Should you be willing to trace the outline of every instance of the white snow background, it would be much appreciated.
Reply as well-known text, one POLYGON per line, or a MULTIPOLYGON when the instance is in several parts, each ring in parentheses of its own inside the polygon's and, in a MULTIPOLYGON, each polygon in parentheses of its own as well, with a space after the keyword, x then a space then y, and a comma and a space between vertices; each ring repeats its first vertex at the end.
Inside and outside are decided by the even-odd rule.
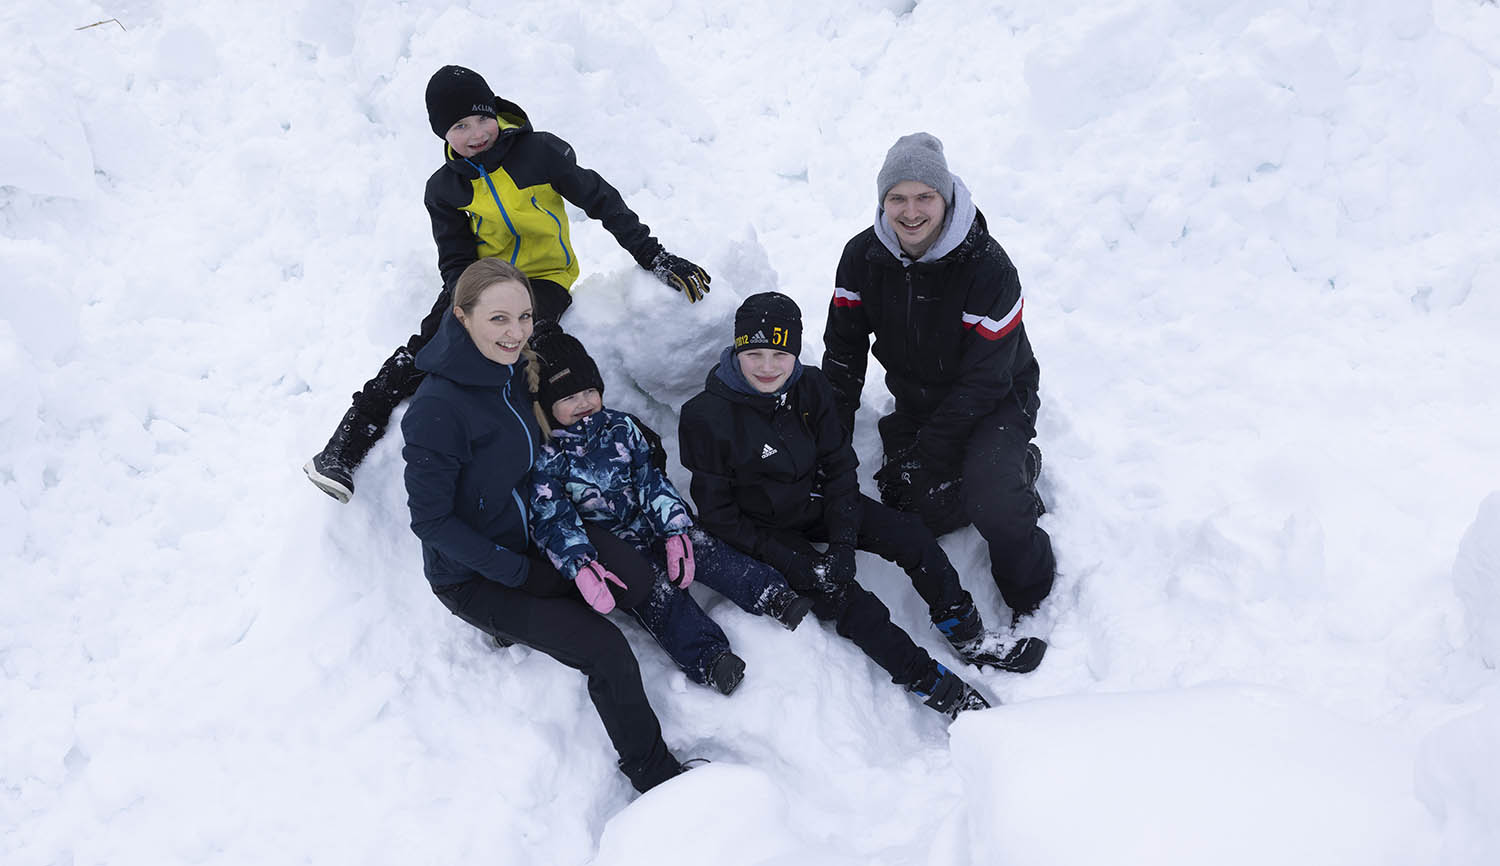
MULTIPOLYGON (((208 863, 801 864, 1432 864, 1500 863, 1500 52, 1500 8, 1488 0, 1209 0, 1157 3, 800 0, 448 3, 24 1, 0 13, 0 643, 0 862, 33 866, 208 863), (345 507, 312 489, 298 467, 322 445, 356 389, 427 312, 439 284, 421 189, 441 155, 422 108, 426 79, 443 63, 468 64, 609 179, 667 246, 713 273, 708 302, 691 307, 636 268, 600 226, 572 213, 583 272, 567 322, 602 362, 609 404, 641 413, 675 443, 675 410, 699 388, 743 296, 776 287, 801 302, 814 364, 839 249, 873 217, 878 165, 898 134, 932 131, 1022 273, 1028 330, 1043 368, 1043 487, 1061 574, 1033 629, 1053 642, 1042 668, 1028 676, 962 671, 1004 705, 945 726, 829 628, 809 620, 793 634, 700 591, 750 669, 731 698, 691 684, 622 616, 671 746, 715 762, 635 799, 575 673, 526 649, 494 650, 431 597, 407 523, 398 432, 379 443, 345 507)), ((922 645, 956 665, 900 571, 863 553, 860 574, 922 645)), ((1003 619, 981 540, 969 529, 944 542, 991 621, 1003 619)), ((856 438, 866 485, 879 456, 873 423, 891 399, 872 374, 856 438)))

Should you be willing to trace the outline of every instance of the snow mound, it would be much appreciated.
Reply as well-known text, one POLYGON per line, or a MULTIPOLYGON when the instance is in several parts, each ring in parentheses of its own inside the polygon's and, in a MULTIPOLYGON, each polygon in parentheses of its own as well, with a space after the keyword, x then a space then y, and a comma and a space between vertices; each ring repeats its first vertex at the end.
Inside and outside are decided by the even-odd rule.
POLYGON ((753 768, 724 763, 711 763, 697 768, 645 794, 610 820, 601 836, 596 865, 650 863, 654 866, 768 866, 794 863, 827 866, 855 862, 830 852, 820 852, 811 844, 799 839, 789 823, 787 799, 769 775, 753 768))
POLYGON ((1500 667, 1500 492, 1492 493, 1481 503, 1477 517, 1462 539, 1453 570, 1454 587, 1465 607, 1470 633, 1477 651, 1489 667, 1500 667))
POLYGON ((1413 758, 1391 734, 1344 721, 1287 692, 1242 686, 1207 686, 1178 691, 1051 698, 964 716, 953 728, 953 762, 964 778, 973 863, 1013 862, 1037 866, 1080 866, 1103 863, 1211 863, 1217 866, 1280 864, 1371 866, 1432 862, 1433 828, 1412 791, 1413 758))

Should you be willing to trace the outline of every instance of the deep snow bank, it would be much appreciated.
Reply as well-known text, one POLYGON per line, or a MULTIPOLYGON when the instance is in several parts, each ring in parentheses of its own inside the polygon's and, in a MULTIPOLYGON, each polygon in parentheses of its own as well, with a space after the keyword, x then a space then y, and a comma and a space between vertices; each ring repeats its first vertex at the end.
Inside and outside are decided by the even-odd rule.
POLYGON ((1226 685, 1176 691, 1053 698, 999 708, 963 718, 953 728, 953 761, 965 780, 973 863, 1023 863, 1029 866, 1080 866, 1105 863, 1197 863, 1233 866, 1306 864, 1310 866, 1402 866, 1430 862, 1434 841, 1429 820, 1412 793, 1412 757, 1392 735, 1342 720, 1285 691, 1226 685))

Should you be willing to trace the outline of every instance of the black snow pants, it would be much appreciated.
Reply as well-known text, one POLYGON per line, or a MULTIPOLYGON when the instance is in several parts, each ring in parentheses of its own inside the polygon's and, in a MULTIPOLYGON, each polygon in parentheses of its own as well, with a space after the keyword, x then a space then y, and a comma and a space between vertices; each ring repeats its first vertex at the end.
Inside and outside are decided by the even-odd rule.
MULTIPOLYGON (((894 683, 909 688, 935 680, 936 661, 902 629, 891 621, 889 610, 879 598, 854 581, 829 593, 811 589, 797 591, 814 600, 813 614, 823 621, 833 622, 837 633, 850 640, 892 677, 894 683)), ((905 515, 862 495, 862 517, 856 546, 902 566, 933 614, 968 598, 947 558, 932 535, 915 515, 905 515)), ((773 532, 778 540, 789 548, 805 555, 818 555, 810 542, 826 540, 820 526, 801 533, 786 530, 773 532)))
MULTIPOLYGON (((988 544, 993 578, 1006 604, 1018 615, 1034 611, 1051 591, 1057 567, 1049 535, 1036 524, 1042 508, 1027 466, 1027 446, 1035 436, 1034 419, 1037 405, 1034 399, 1026 406, 1010 401, 978 422, 967 444, 960 480, 965 519, 957 526, 973 524, 988 544)), ((880 420, 879 427, 886 455, 901 454, 914 443, 922 420, 898 411, 880 420)), ((951 531, 955 526, 933 527, 934 531, 951 531)))
MULTIPOLYGON (((663 740, 660 724, 645 695, 638 664, 626 639, 614 625, 583 602, 572 581, 567 580, 533 547, 528 553, 530 565, 527 581, 517 589, 480 577, 456 585, 434 588, 436 596, 455 616, 489 634, 531 647, 586 675, 589 694, 608 735, 620 757, 619 765, 636 789, 643 792, 677 774, 681 767, 663 740)), ((629 609, 643 603, 650 591, 650 584, 638 582, 624 590, 611 586, 619 606, 629 609)), ((589 535, 604 560, 610 553, 635 555, 628 544, 603 531, 589 535)))

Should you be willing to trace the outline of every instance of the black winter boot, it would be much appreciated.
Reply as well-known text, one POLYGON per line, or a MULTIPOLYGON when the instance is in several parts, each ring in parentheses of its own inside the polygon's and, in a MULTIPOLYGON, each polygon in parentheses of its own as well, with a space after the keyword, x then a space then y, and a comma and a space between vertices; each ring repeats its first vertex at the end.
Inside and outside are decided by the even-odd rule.
POLYGON ((1009 640, 1002 633, 985 631, 980 617, 970 598, 964 600, 934 616, 934 623, 945 636, 956 653, 969 664, 993 666, 1002 670, 1023 673, 1032 671, 1039 665, 1047 649, 1047 644, 1041 638, 1025 637, 1009 640))
POLYGON ((322 491, 342 503, 347 503, 355 490, 351 476, 383 432, 383 428, 362 415, 357 408, 349 408, 324 449, 307 462, 303 468, 310 481, 322 491))
POLYGON ((911 689, 914 693, 927 697, 925 705, 952 718, 965 711, 990 708, 990 704, 978 691, 940 664, 934 662, 934 668, 926 679, 911 689))
POLYGON ((811 611, 814 603, 812 599, 800 595, 789 588, 777 590, 765 603, 765 613, 775 618, 788 630, 795 630, 807 613, 811 611))
POLYGON ((726 651, 711 666, 709 674, 709 685, 722 694, 729 695, 738 687, 744 677, 745 663, 742 659, 732 652, 726 651))
POLYGON ((1042 465, 1042 455, 1038 446, 1033 442, 1028 442, 1024 459, 1024 470, 1026 474, 1028 488, 1033 498, 1035 511, 1038 518, 1046 513, 1046 507, 1036 488, 1042 465))

